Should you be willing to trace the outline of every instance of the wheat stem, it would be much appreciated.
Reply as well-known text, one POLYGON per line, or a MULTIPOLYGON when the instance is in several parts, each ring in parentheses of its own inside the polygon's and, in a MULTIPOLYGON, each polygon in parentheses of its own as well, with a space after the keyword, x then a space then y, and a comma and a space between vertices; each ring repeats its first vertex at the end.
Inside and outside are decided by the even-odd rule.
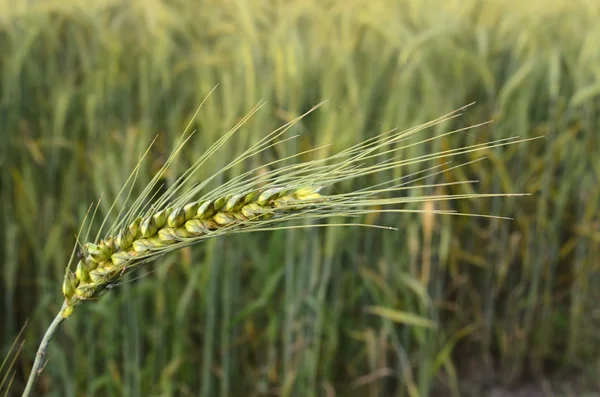
POLYGON ((47 350, 48 345, 53 336, 60 325, 65 319, 63 313, 67 306, 65 302, 50 325, 40 343, 32 369, 25 389, 21 397, 26 397, 30 396, 38 378, 43 370, 44 360, 47 350))

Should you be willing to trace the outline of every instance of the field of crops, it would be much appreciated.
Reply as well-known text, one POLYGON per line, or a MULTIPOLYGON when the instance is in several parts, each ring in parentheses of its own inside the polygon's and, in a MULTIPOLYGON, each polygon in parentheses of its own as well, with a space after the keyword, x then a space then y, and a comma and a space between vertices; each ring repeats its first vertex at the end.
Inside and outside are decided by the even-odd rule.
MULTIPOLYGON (((135 274, 97 302, 84 304, 53 339, 38 387, 39 396, 383 396, 487 395, 481 383, 513 385, 544 380, 560 380, 555 396, 573 396, 600 389, 600 85, 600 1, 572 0, 217 0, 0 0, 0 297, 0 363, 26 321, 23 347, 7 375, 12 393, 20 396, 42 334, 62 304, 61 285, 77 232, 90 204, 103 197, 98 211, 101 219, 155 135, 149 168, 137 177, 142 186, 160 166, 199 106, 207 98, 193 124, 198 132, 182 155, 182 163, 164 177, 167 185, 263 99, 267 101, 233 140, 199 172, 199 179, 208 177, 234 155, 323 100, 328 102, 293 128, 301 136, 276 157, 331 143, 311 156, 325 156, 391 128, 407 129, 475 101, 452 126, 461 127, 494 119, 494 123, 403 151, 405 157, 513 136, 545 138, 463 156, 466 162, 487 155, 487 159, 437 175, 436 183, 476 179, 479 183, 420 193, 531 193, 524 197, 500 197, 452 202, 455 211, 512 217, 508 220, 411 213, 374 216, 364 221, 396 227, 397 231, 356 228, 290 229, 219 238, 168 255, 135 274), (479 371, 492 380, 472 383, 479 371), (571 391, 562 380, 578 379, 571 391)), ((415 210, 438 209, 441 204, 428 200, 407 206, 415 210)), ((404 168, 407 174, 423 168, 416 164, 404 168)), ((447 131, 448 125, 428 132, 432 135, 447 131)))

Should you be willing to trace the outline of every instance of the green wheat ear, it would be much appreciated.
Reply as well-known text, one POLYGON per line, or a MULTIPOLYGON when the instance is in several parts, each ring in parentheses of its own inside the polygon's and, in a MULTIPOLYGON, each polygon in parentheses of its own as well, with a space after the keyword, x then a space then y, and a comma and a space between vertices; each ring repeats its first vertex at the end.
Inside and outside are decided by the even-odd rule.
POLYGON ((139 264, 183 244, 188 245, 234 229, 243 230, 277 217, 282 218, 294 212, 306 212, 317 205, 323 198, 315 188, 302 187, 295 189, 269 189, 225 196, 214 199, 195 201, 180 207, 170 207, 147 216, 138 218, 114 237, 109 237, 96 244, 88 242, 85 244, 87 256, 78 261, 75 272, 68 271, 63 282, 63 292, 67 307, 63 313, 65 318, 71 315, 74 309, 80 302, 97 298, 109 284, 117 282, 124 271, 130 270, 139 264))
MULTIPOLYGON (((212 190, 202 193, 206 186, 218 176, 242 162, 290 138, 280 139, 289 129, 321 104, 269 134, 209 178, 200 182, 194 179, 196 173, 235 133, 263 104, 259 104, 245 117, 212 146, 189 168, 175 185, 156 198, 151 195, 165 172, 181 152, 193 134, 187 134, 190 124, 164 165, 132 204, 118 214, 116 222, 101 235, 109 215, 105 218, 95 239, 83 242, 83 251, 75 264, 76 244, 66 270, 62 288, 64 299, 62 308, 43 339, 24 395, 28 395, 40 369, 47 344, 60 323, 71 315, 82 302, 96 300, 130 271, 171 251, 199 243, 206 239, 230 234, 298 227, 315 227, 314 223, 289 225, 290 221, 324 219, 334 217, 353 217, 371 213, 394 212, 424 212, 398 207, 402 204, 426 201, 441 201, 498 196, 512 196, 520 194, 487 194, 411 196, 395 197, 392 193, 417 187, 411 184, 444 171, 441 164, 413 174, 401 179, 388 181, 356 191, 335 194, 331 187, 342 182, 406 166, 451 158, 463 154, 526 141, 512 138, 471 145, 413 158, 400 158, 399 154, 401 150, 465 131, 476 126, 451 131, 432 137, 419 138, 418 134, 428 128, 453 119, 460 115, 462 108, 436 119, 405 131, 388 131, 326 158, 283 166, 293 157, 275 161, 247 171, 212 190), (198 182, 192 187, 182 191, 187 182, 198 182), (257 170, 264 167, 271 170, 257 175, 257 170)), ((134 181, 147 150, 118 196, 124 193, 127 185, 134 181)), ((325 223, 317 226, 345 226, 354 225, 379 227, 357 223, 333 224, 325 223)), ((434 211, 443 214, 477 216, 487 216, 444 211, 434 211)))
MULTIPOLYGON (((385 133, 328 158, 281 167, 254 178, 247 173, 201 196, 200 189, 206 185, 207 181, 175 197, 173 189, 167 190, 152 209, 136 204, 121 218, 130 221, 113 225, 101 240, 84 243, 84 255, 77 263, 74 271, 68 268, 62 285, 65 301, 64 318, 69 317, 82 301, 99 299, 108 286, 119 282, 123 275, 140 265, 173 250, 198 243, 206 239, 232 233, 281 228, 283 222, 308 218, 319 219, 337 216, 351 216, 373 212, 400 211, 399 209, 382 209, 381 206, 391 206, 412 201, 469 198, 488 196, 484 195, 381 198, 386 193, 403 188, 393 181, 385 186, 379 186, 342 194, 322 195, 320 191, 339 182, 415 163, 454 156, 472 151, 517 142, 511 139, 464 147, 414 159, 386 160, 405 147, 426 142, 432 138, 409 144, 401 144, 409 137, 426 128, 458 116, 458 111, 408 131, 385 133), (364 165, 368 161, 374 165, 364 165)), ((258 154, 266 148, 278 144, 277 139, 307 114, 305 114, 272 133, 232 162, 236 163, 258 154)), ((203 158, 186 173, 186 180, 193 178, 194 171, 207 159, 203 158)), ((207 151, 214 154, 226 140, 221 140, 207 151)), ((173 154, 180 153, 187 140, 183 141, 173 154)), ((226 134, 227 139, 239 128, 240 124, 226 134)), ((162 176, 170 161, 158 173, 162 176)), ((216 173, 221 173, 230 166, 216 173)))

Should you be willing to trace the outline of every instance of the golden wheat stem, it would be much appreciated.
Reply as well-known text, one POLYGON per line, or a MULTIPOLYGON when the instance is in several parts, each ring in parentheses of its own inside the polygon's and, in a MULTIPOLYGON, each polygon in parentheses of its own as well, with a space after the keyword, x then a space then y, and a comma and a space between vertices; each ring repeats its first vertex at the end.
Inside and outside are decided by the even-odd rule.
POLYGON ((26 397, 30 396, 36 383, 36 382, 44 368, 44 360, 47 350, 48 345, 53 336, 60 325, 65 319, 63 315, 64 311, 67 307, 66 303, 63 303, 61 309, 48 328, 41 341, 37 352, 35 360, 24 391, 21 397, 26 397))

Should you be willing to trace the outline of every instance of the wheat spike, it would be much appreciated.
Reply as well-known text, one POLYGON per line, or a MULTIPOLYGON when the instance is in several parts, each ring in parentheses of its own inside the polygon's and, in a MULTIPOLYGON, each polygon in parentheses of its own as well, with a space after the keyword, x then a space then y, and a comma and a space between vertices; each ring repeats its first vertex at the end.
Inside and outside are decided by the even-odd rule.
MULTIPOLYGON (((352 217, 375 212, 408 212, 396 206, 412 202, 453 200, 497 196, 493 194, 398 196, 396 192, 416 187, 414 183, 427 177, 442 172, 439 165, 428 168, 423 176, 418 173, 349 193, 323 194, 323 190, 340 182, 418 163, 443 160, 463 154, 524 141, 514 138, 476 144, 413 158, 401 159, 398 153, 404 149, 467 130, 463 128, 428 138, 411 141, 422 130, 457 117, 460 109, 440 118, 405 131, 390 131, 369 139, 341 152, 322 159, 274 168, 288 158, 265 165, 273 168, 264 174, 256 175, 257 168, 245 172, 204 195, 200 193, 217 175, 273 146, 280 144, 279 138, 306 114, 301 116, 268 135, 210 178, 179 193, 187 182, 194 182, 194 174, 236 131, 261 106, 257 106, 253 111, 214 145, 180 179, 181 184, 169 190, 157 199, 151 207, 144 203, 160 177, 174 160, 190 137, 183 138, 169 159, 150 184, 125 213, 120 213, 120 219, 111 226, 105 236, 84 244, 83 252, 73 271, 69 263, 62 286, 66 307, 63 311, 63 318, 69 317, 80 302, 96 299, 106 291, 107 287, 118 282, 122 276, 136 267, 174 250, 211 238, 227 234, 284 228, 282 222, 335 217, 352 217)), ((437 211, 444 214, 465 215, 448 211, 437 211)), ((514 194, 498 194, 505 197, 514 194)))
POLYGON ((72 307, 80 301, 97 298, 105 290, 106 286, 118 279, 123 271, 146 259, 179 243, 189 243, 227 232, 228 229, 243 228, 256 221, 276 218, 299 209, 309 210, 317 200, 323 199, 316 189, 303 187, 291 190, 270 189, 223 197, 212 200, 193 202, 180 207, 170 207, 143 218, 138 218, 115 236, 102 241, 98 244, 86 243, 86 256, 79 260, 74 273, 68 271, 63 284, 63 293, 68 306, 72 307))

